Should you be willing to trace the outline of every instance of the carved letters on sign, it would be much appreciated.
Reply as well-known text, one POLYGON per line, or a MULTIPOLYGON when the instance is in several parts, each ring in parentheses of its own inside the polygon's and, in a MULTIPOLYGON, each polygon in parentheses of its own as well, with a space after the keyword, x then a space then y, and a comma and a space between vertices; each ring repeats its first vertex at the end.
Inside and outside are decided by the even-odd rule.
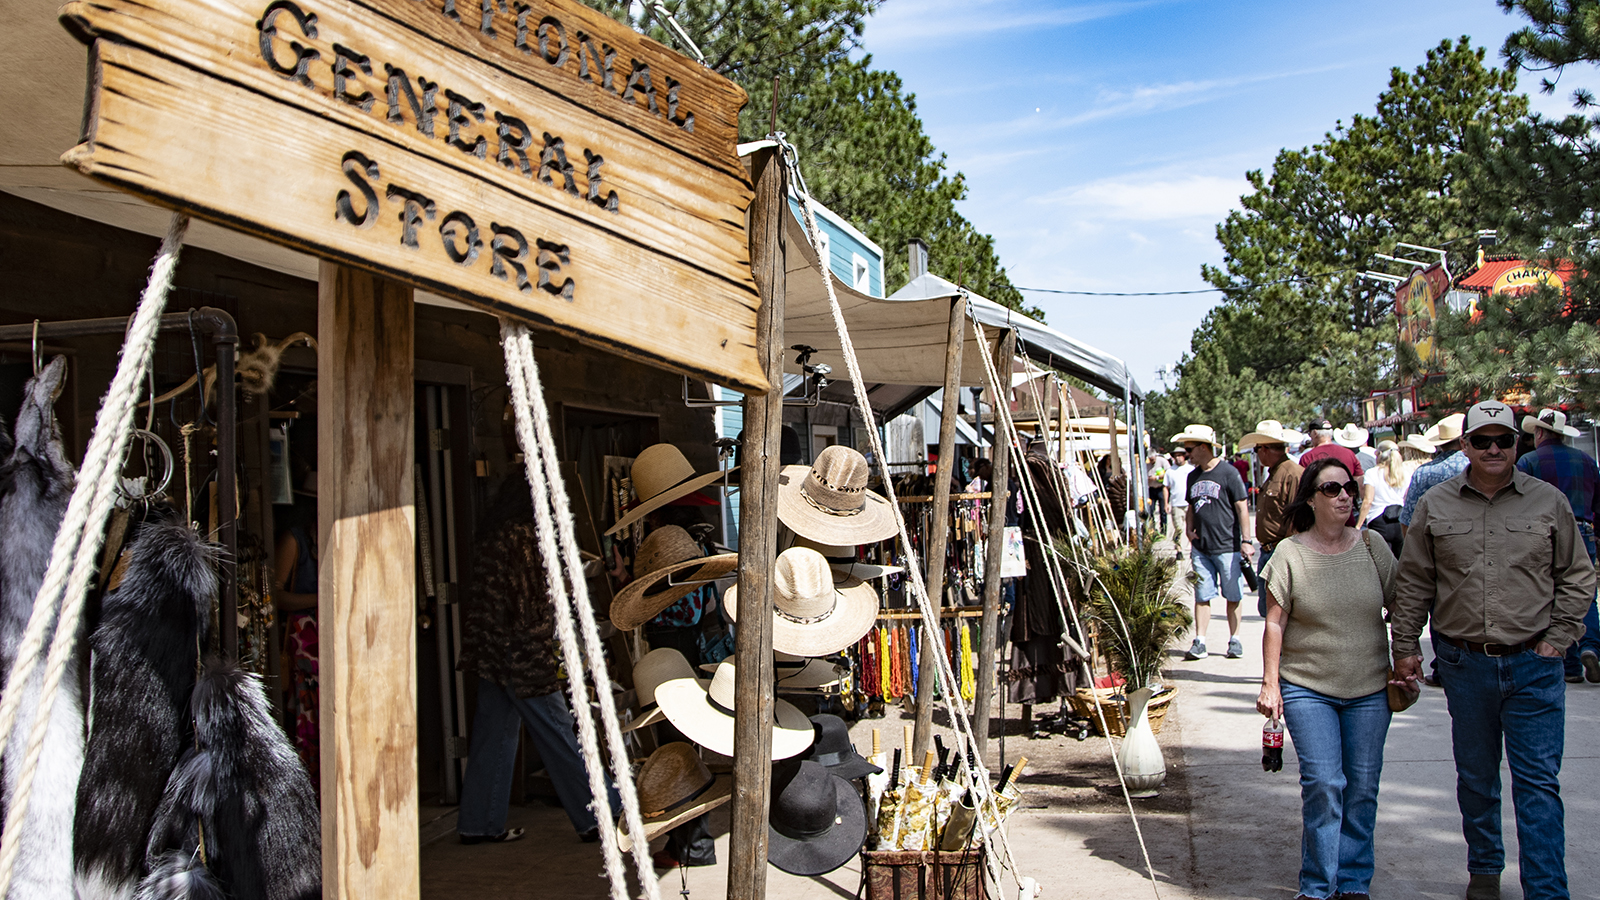
POLYGON ((734 85, 572 0, 368 0, 68 0, 62 22, 93 46, 91 96, 84 143, 62 158, 82 172, 164 204, 322 256, 373 269, 433 292, 539 323, 609 350, 748 390, 765 386, 754 348, 755 294, 743 224, 751 190, 734 150, 743 92, 734 85))

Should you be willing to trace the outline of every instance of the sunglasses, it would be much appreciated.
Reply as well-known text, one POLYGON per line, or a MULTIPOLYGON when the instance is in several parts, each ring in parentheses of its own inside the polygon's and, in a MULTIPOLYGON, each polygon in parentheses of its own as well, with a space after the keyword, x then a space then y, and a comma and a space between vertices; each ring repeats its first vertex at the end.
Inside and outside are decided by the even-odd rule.
POLYGON ((1319 493, 1328 498, 1334 498, 1342 491, 1355 498, 1360 492, 1361 487, 1354 479, 1343 483, 1329 481, 1320 484, 1314 489, 1319 493))
POLYGON ((1517 445, 1518 439, 1517 435, 1508 433, 1499 435, 1469 435, 1469 441, 1474 448, 1481 451, 1486 450, 1493 446, 1503 449, 1510 449, 1517 445))

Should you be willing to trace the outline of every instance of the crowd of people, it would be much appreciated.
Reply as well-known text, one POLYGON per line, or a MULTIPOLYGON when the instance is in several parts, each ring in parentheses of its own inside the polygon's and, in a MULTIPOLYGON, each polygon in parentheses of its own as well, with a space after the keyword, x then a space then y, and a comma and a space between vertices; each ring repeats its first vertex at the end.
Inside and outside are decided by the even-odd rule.
POLYGON ((1198 423, 1171 437, 1172 456, 1151 455, 1149 486, 1157 526, 1187 547, 1195 575, 1195 626, 1186 660, 1206 659, 1211 602, 1220 594, 1227 606, 1229 659, 1245 655, 1239 633, 1242 580, 1252 582, 1265 623, 1258 711, 1287 725, 1299 762, 1303 819, 1299 900, 1365 900, 1374 869, 1374 838, 1384 743, 1392 715, 1413 703, 1424 684, 1442 688, 1450 716, 1468 875, 1466 900, 1497 900, 1505 861, 1501 830, 1501 760, 1510 762, 1523 897, 1568 898, 1559 774, 1564 746, 1566 684, 1600 683, 1600 620, 1595 602, 1596 513, 1600 513, 1600 472, 1593 458, 1568 443, 1577 433, 1560 410, 1546 409, 1522 418, 1502 402, 1486 401, 1436 422, 1427 432, 1370 445, 1366 429, 1314 419, 1303 434, 1267 419, 1238 441, 1239 455, 1228 461, 1213 429, 1198 423), (1426 627, 1435 657, 1424 673, 1421 636, 1426 627), (1253 530, 1247 501, 1256 498, 1253 530))

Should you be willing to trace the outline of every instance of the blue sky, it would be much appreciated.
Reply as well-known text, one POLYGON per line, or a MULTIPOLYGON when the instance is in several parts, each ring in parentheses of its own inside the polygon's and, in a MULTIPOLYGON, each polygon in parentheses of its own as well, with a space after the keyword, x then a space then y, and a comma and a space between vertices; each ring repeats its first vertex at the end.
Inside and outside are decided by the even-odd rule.
MULTIPOLYGON (((1222 261, 1213 230, 1246 190, 1245 171, 1269 168, 1279 148, 1307 146, 1354 113, 1370 113, 1394 66, 1413 70, 1442 39, 1470 35, 1500 65, 1499 46, 1523 20, 1502 13, 1494 0, 1340 0, 1334 3, 1141 0, 1130 2, 1067 2, 1063 0, 889 0, 867 26, 863 45, 877 67, 899 71, 935 144, 969 180, 969 197, 960 208, 979 230, 995 236, 1001 260, 1018 286, 1087 291, 1170 291, 1203 288, 1199 266, 1222 261)), ((1159 387, 1157 369, 1176 362, 1218 294, 1158 297, 1066 297, 1029 293, 1054 327, 1125 359, 1143 387, 1159 387)), ((1520 85, 1542 112, 1565 112, 1572 87, 1600 85, 1592 67, 1565 74, 1555 97, 1537 94, 1537 79, 1524 73, 1520 85)))

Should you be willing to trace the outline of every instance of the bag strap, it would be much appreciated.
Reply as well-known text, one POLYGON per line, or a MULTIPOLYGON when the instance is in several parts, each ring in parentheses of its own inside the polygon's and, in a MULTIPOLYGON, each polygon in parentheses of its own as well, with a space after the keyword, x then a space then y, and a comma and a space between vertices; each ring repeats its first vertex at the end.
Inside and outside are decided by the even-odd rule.
POLYGON ((1383 606, 1383 617, 1385 622, 1389 621, 1390 612, 1388 600, 1384 597, 1385 591, 1383 583, 1381 570, 1376 561, 1371 542, 1372 533, 1370 529, 1363 529, 1361 533, 1370 559, 1374 567, 1375 576, 1378 580, 1380 591, 1380 600, 1383 606))

